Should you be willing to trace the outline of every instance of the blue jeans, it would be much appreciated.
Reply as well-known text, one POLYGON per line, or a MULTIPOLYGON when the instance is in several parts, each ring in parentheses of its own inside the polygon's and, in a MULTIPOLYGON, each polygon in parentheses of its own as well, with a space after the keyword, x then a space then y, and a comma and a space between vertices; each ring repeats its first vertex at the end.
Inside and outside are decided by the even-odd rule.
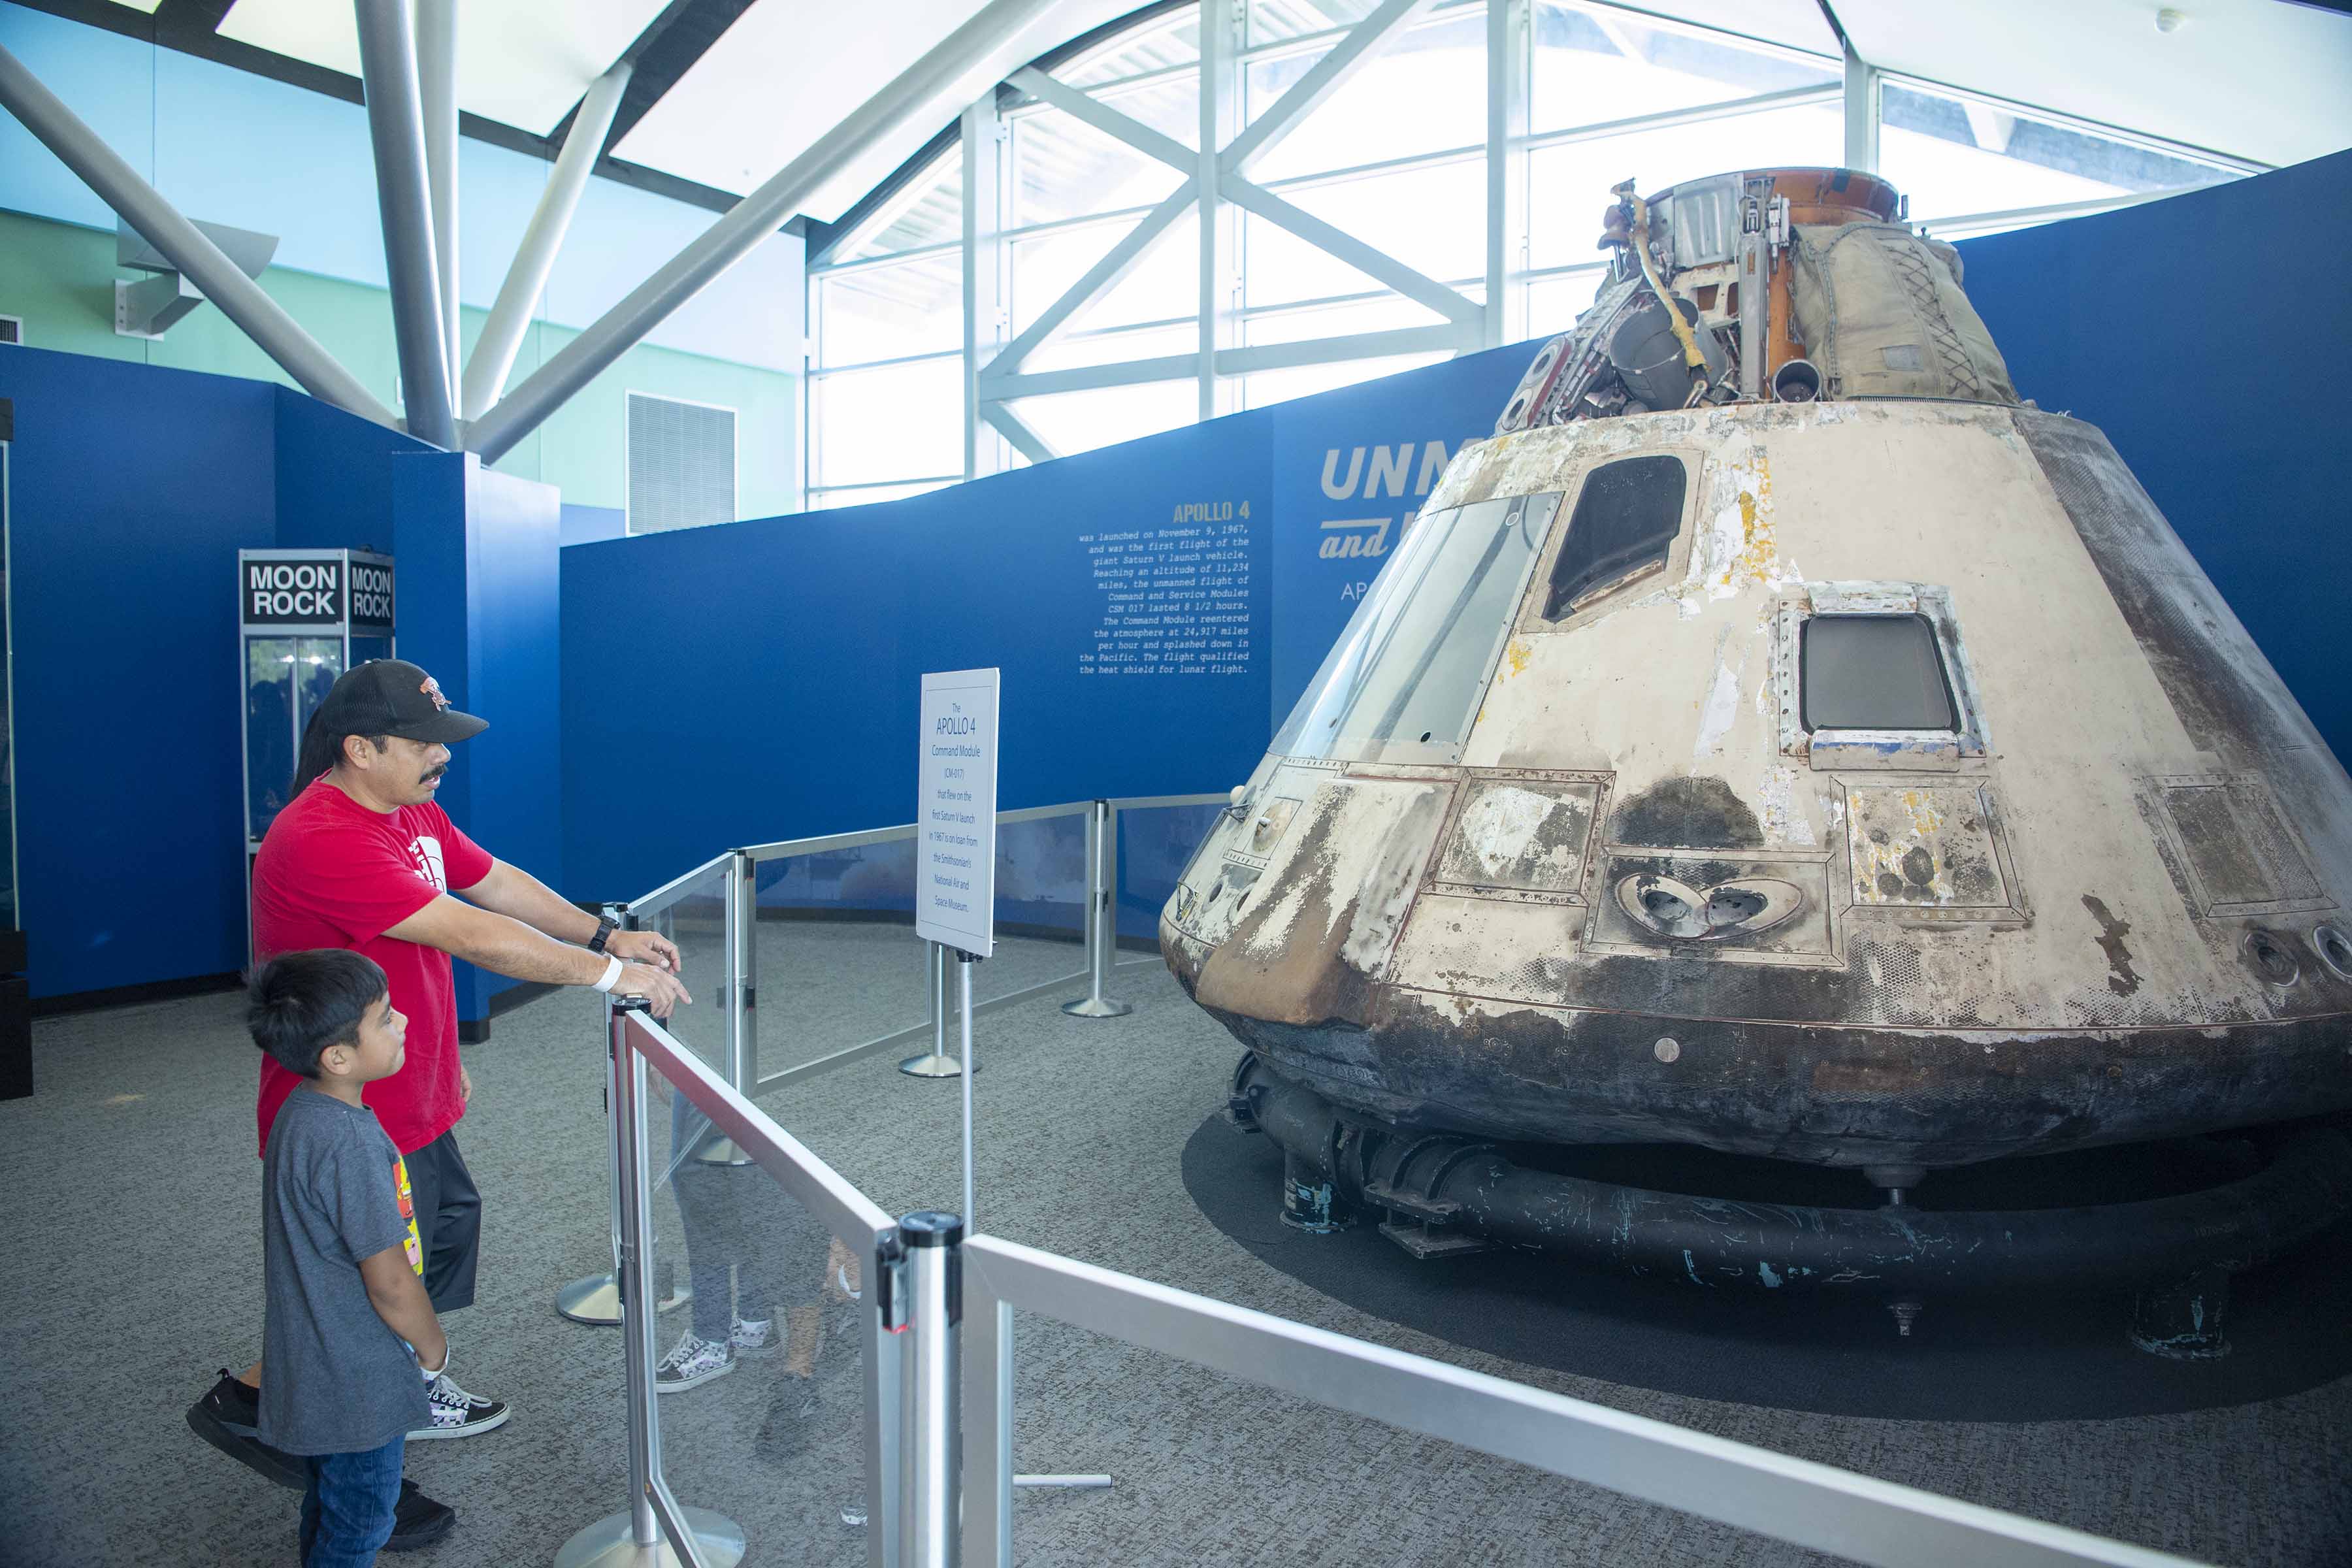
POLYGON ((405 1435, 374 1450, 304 1458, 309 1478, 300 1510, 299 1542, 302 1568, 369 1568, 392 1533, 400 1490, 405 1435))

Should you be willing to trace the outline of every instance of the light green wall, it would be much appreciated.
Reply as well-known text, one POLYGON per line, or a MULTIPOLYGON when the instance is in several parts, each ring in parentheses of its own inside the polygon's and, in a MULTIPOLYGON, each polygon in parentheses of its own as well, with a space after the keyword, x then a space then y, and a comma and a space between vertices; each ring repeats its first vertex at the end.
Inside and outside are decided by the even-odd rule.
MULTIPOLYGON (((557 486, 565 502, 617 509, 625 505, 624 394, 634 390, 737 409, 738 515, 758 518, 798 510, 796 453, 801 427, 798 376, 641 343, 593 382, 496 465, 500 470, 557 486)), ((293 384, 289 377, 215 307, 202 305, 157 342, 121 336, 113 331, 111 280, 144 277, 116 267, 115 235, 0 211, 0 315, 20 316, 26 346, 293 384)), ((264 289, 358 379, 390 405, 397 395, 397 365, 388 295, 381 289, 273 267, 259 279, 264 289)), ((579 334, 573 329, 537 321, 527 334, 508 383, 511 386, 579 334)), ((462 318, 463 342, 469 353, 488 313, 467 309, 462 318)))

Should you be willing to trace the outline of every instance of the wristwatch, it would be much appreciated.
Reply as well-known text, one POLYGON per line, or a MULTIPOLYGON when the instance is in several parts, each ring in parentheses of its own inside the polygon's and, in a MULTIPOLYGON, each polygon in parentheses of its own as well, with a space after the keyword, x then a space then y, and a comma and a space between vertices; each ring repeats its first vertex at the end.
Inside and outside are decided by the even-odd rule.
POLYGON ((593 938, 584 945, 593 953, 604 954, 608 939, 617 929, 616 923, 608 916, 600 916, 598 928, 593 938))

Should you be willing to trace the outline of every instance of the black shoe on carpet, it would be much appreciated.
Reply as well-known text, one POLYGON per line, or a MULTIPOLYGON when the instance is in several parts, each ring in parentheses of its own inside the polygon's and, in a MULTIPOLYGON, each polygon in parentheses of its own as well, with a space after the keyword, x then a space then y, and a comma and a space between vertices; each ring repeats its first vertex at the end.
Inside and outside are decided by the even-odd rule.
POLYGON ((404 1552, 420 1549, 441 1540, 452 1531, 457 1518, 455 1510, 425 1495, 413 1481, 404 1476, 396 1506, 394 1530, 383 1549, 391 1552, 404 1552))
POLYGON ((223 1368, 214 1387, 187 1410, 186 1420, 192 1430, 207 1443, 275 1483, 299 1491, 307 1486, 307 1470, 299 1460, 257 1440, 257 1393, 223 1368))

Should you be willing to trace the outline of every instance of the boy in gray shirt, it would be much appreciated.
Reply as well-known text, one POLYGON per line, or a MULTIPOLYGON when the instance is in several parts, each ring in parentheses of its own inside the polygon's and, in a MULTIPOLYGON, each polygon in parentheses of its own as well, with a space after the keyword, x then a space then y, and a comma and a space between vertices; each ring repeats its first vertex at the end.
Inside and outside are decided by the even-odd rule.
POLYGON ((348 950, 318 950, 281 954, 255 972, 248 991, 248 1026, 257 1045, 304 1080, 282 1105, 268 1134, 264 1169, 266 1331, 257 1429, 261 1441, 300 1459, 308 1473, 299 1533, 303 1568, 368 1568, 394 1529, 405 1433, 430 1421, 425 1388, 448 1365, 448 1345, 422 1284, 423 1258, 404 1160, 362 1098, 362 1086, 397 1072, 404 1060, 404 1017, 391 1005, 384 973, 370 959, 348 950))

